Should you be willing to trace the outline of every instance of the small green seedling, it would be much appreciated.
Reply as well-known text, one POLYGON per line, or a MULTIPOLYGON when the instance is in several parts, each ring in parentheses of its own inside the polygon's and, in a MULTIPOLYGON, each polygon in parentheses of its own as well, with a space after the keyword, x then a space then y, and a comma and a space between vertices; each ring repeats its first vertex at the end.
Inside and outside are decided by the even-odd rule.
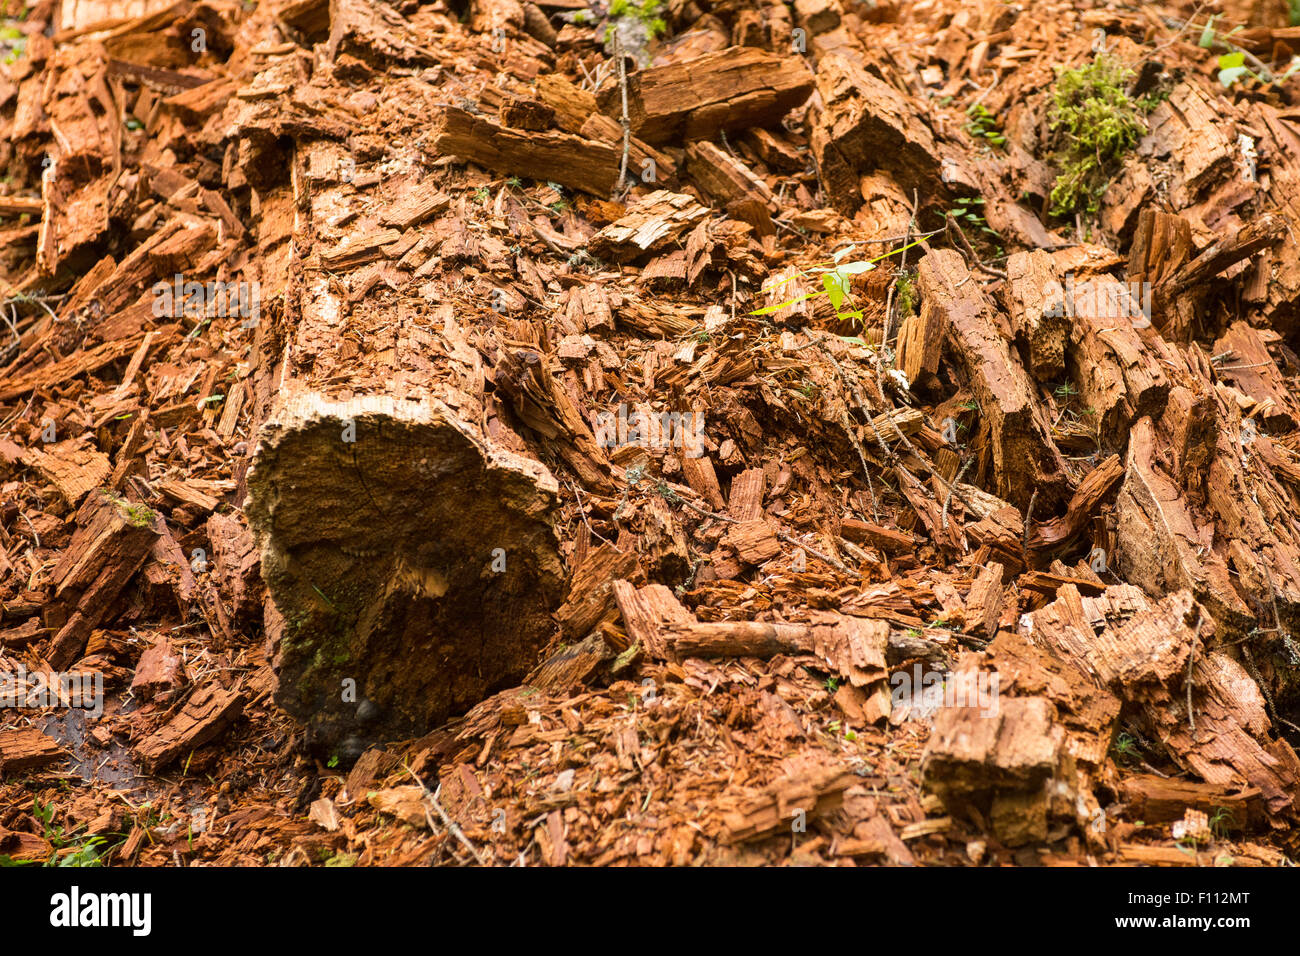
POLYGON ((967 109, 966 114, 970 118, 964 128, 972 137, 985 139, 991 146, 998 147, 1005 145, 1006 139, 1000 130, 994 117, 982 104, 976 103, 967 109))
POLYGON ((773 291, 802 276, 819 277, 821 289, 799 295, 777 304, 763 307, 752 311, 750 315, 764 315, 779 312, 801 301, 814 299, 826 296, 840 321, 852 321, 861 326, 863 317, 862 310, 854 308, 851 286, 853 277, 873 270, 877 262, 917 245, 923 240, 919 239, 870 259, 841 262, 854 247, 848 246, 834 254, 830 263, 819 263, 760 290, 761 295, 773 291))

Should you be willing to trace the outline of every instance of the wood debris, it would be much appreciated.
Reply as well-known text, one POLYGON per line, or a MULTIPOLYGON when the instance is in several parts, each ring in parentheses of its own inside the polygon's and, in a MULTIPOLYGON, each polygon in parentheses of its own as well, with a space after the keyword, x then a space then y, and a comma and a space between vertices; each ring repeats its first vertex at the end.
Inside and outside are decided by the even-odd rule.
POLYGON ((662 32, 611 6, 481 0, 464 5, 308 0, 110 4, 79 0, 3 14, 22 38, 0 73, 0 692, 16 691, 0 714, 0 853, 22 862, 58 855, 34 809, 72 831, 120 834, 103 859, 126 864, 594 865, 1139 863, 1272 865, 1295 856, 1300 734, 1300 159, 1289 63, 1300 43, 1282 4, 1225 4, 1223 10, 956 3, 661 5, 662 32), (1057 116, 1058 75, 1098 62, 1099 34, 1136 118, 1132 143, 1068 211, 1072 140, 1057 116), (1223 83, 1204 31, 1251 56, 1254 76, 1223 83), (32 686, 94 688, 85 707, 32 686))

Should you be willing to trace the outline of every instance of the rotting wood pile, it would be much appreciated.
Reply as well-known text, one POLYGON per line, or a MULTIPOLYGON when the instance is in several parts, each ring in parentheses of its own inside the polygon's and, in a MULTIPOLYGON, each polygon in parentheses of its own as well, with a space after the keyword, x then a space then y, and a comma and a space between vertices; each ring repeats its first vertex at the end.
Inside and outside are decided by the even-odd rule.
POLYGON ((1137 6, 822 0, 745 4, 326 0, 117 4, 42 0, 13 24, 0 81, 0 677, 0 861, 269 864, 1107 863, 1278 865, 1297 853, 1300 626, 1300 119, 1290 70, 1300 39, 1283 0, 1137 6))

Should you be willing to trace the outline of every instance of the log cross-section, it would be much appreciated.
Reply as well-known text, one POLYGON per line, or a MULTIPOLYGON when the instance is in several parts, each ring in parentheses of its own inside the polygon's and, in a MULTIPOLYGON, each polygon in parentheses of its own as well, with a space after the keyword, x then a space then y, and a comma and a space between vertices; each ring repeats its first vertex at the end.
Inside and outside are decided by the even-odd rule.
POLYGON ((344 743, 348 751, 379 735, 420 733, 523 675, 552 629, 549 611, 558 601, 561 574, 549 513, 556 501, 557 484, 540 464, 488 445, 439 401, 404 402, 377 395, 335 403, 309 392, 291 396, 265 426, 250 480, 250 517, 261 541, 263 575, 284 619, 277 700, 285 710, 309 722, 315 740, 344 743))

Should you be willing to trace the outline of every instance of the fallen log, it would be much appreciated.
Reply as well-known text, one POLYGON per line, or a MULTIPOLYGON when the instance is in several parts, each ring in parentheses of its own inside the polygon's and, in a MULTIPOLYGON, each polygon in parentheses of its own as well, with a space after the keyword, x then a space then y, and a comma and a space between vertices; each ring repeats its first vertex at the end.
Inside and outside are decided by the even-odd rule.
POLYGON ((485 383, 479 353, 468 345, 451 305, 443 307, 441 323, 429 326, 402 315, 402 297, 375 295, 354 306, 335 277, 349 269, 319 260, 341 205, 360 213, 342 228, 342 241, 368 234, 387 203, 358 194, 350 184, 314 185, 298 177, 300 215, 293 233, 305 270, 285 312, 295 321, 286 331, 294 343, 253 457, 247 514, 261 554, 261 572, 284 625, 276 662, 279 706, 306 723, 309 746, 354 760, 374 740, 417 735, 525 675, 554 629, 551 613, 563 598, 562 573, 553 526, 558 484, 543 465, 486 437, 480 427, 485 383), (355 347, 340 332, 345 321, 393 344, 391 350, 359 359, 355 347))

